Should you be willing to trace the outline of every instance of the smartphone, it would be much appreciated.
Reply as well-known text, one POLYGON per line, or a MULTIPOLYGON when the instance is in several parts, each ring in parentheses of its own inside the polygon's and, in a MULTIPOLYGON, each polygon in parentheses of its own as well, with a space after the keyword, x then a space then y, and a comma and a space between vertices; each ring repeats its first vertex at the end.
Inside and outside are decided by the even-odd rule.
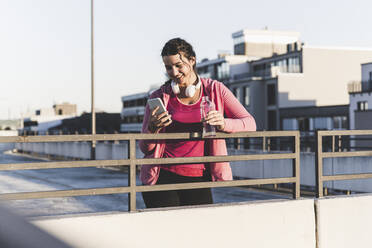
POLYGON ((156 113, 158 115, 164 112, 166 112, 166 109, 163 103, 160 98, 151 98, 153 99, 148 99, 147 104, 148 104, 151 111, 157 107, 158 105, 159 107, 159 108, 156 113))

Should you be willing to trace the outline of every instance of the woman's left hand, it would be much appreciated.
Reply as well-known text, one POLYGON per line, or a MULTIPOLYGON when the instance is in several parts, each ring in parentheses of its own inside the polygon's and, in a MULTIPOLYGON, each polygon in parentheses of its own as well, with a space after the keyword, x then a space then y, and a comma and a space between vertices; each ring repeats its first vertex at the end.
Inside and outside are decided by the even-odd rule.
POLYGON ((222 113, 219 112, 215 110, 210 110, 212 111, 209 111, 205 120, 207 123, 213 126, 216 126, 217 130, 222 131, 224 130, 225 125, 225 121, 223 116, 222 113))

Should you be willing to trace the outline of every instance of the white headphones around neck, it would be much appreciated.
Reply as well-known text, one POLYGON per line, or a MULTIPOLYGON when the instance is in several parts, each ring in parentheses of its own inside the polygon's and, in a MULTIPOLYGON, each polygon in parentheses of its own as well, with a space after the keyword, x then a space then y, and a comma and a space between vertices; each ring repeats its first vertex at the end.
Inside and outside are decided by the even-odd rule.
MULTIPOLYGON (((192 85, 194 84, 187 86, 187 87, 185 91, 185 95, 188 97, 193 97, 195 94, 197 89, 200 89, 201 85, 201 81, 199 79, 198 82, 196 85, 192 85)), ((178 85, 178 84, 173 81, 172 80, 171 85, 174 94, 176 94, 176 95, 180 93, 180 89, 178 85)))

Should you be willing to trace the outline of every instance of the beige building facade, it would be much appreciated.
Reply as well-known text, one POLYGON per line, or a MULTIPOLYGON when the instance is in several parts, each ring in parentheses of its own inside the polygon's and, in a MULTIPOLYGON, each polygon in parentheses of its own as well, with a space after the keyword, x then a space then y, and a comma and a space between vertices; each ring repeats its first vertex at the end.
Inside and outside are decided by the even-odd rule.
MULTIPOLYGON (((229 84, 230 89, 235 93, 242 103, 245 103, 247 108, 255 117, 260 130, 298 129, 299 123, 285 127, 280 117, 280 109, 284 108, 319 107, 345 105, 349 104, 349 98, 347 88, 349 82, 361 80, 360 64, 372 60, 372 49, 352 48, 337 48, 315 47, 304 45, 294 50, 289 50, 285 53, 249 62, 250 64, 250 72, 244 77, 239 77, 236 75, 232 75, 229 84)), ((310 127, 325 129, 344 128, 348 128, 345 119, 346 111, 342 116, 336 117, 326 120, 322 116, 322 120, 311 119, 306 121, 313 122, 306 125, 310 127), (339 122, 343 124, 341 128, 339 124, 332 122, 339 122)))
POLYGON ((349 98, 347 90, 348 84, 352 81, 361 81, 360 63, 361 64, 372 60, 372 49, 352 48, 336 48, 314 47, 304 45, 302 48, 302 72, 297 74, 289 73, 280 73, 277 75, 278 79, 278 92, 284 94, 288 93, 288 99, 281 98, 279 102, 279 107, 292 107, 307 106, 315 104, 315 106, 340 105, 349 103, 349 98))

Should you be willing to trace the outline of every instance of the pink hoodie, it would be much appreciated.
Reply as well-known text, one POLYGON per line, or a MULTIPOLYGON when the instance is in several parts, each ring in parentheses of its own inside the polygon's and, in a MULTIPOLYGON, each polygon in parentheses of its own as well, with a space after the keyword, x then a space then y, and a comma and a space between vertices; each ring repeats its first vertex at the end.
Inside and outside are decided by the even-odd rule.
MULTIPOLYGON (((224 132, 229 133, 247 131, 256 131, 256 124, 254 119, 241 104, 224 84, 215 80, 200 78, 206 93, 216 106, 216 110, 224 114, 225 118, 225 125, 224 132)), ((153 141, 145 140, 141 140, 139 143, 140 148, 145 155, 145 158, 161 158, 165 148, 165 144, 164 140, 153 141)), ((230 166, 228 162, 219 162, 215 163, 209 163, 212 179, 214 181, 232 180, 232 174, 230 166)), ((159 165, 142 165, 140 176, 143 184, 150 185, 154 185, 159 177, 160 167, 159 165)), ((207 155, 212 156, 218 156, 227 155, 226 141, 222 139, 206 139, 207 150, 207 155)), ((170 84, 166 84, 151 94, 150 98, 154 98, 158 97, 162 99, 165 106, 167 108, 170 96, 171 90, 170 84)), ((147 128, 150 115, 150 111, 147 105, 146 107, 142 129, 142 133, 149 133, 147 128)))

